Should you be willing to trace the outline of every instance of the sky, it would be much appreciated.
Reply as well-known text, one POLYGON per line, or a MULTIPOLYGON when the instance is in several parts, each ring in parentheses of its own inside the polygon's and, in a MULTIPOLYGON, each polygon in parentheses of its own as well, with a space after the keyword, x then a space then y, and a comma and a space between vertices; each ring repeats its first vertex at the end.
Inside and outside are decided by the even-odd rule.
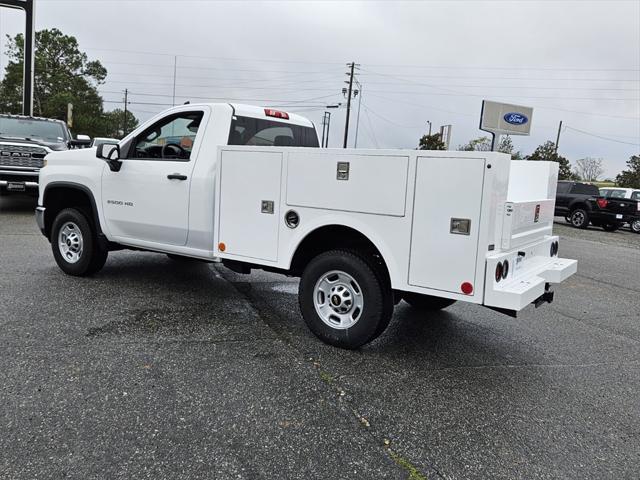
MULTIPOLYGON (((640 153, 640 0, 565 0, 345 1, 36 0, 36 29, 55 28, 75 37, 90 59, 100 60, 108 70, 107 82, 99 87, 107 110, 123 106, 123 89, 129 90, 130 108, 142 121, 170 106, 188 101, 224 101, 273 106, 310 117, 321 130, 321 118, 328 105, 343 105, 332 110, 329 146, 342 146, 346 108, 342 91, 349 62, 356 62, 360 94, 353 102, 349 143, 364 148, 415 148, 431 122, 434 132, 442 125, 452 125, 451 149, 485 134, 478 127, 482 99, 534 107, 530 136, 511 137, 516 148, 527 155, 543 142, 556 139, 559 122, 563 120, 558 152, 573 161, 589 156, 603 159, 606 177, 615 177, 630 156, 640 153)), ((0 8, 0 36, 14 35, 24 29, 21 12, 0 8)), ((0 72, 8 59, 0 55, 0 72)))

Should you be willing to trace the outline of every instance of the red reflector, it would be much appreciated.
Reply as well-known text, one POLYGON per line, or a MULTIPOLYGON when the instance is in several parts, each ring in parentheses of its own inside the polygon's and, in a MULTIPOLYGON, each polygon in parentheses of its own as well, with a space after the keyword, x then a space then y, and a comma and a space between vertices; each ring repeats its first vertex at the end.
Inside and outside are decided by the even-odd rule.
POLYGON ((604 198, 598 198, 597 201, 599 208, 603 208, 604 210, 608 204, 608 200, 604 198))
POLYGON ((289 117, 288 113, 271 109, 264 109, 265 115, 267 116, 284 119, 288 120, 290 118, 289 117))
POLYGON ((473 285, 469 282, 463 282, 461 286, 461 290, 465 295, 469 295, 473 293, 473 285))

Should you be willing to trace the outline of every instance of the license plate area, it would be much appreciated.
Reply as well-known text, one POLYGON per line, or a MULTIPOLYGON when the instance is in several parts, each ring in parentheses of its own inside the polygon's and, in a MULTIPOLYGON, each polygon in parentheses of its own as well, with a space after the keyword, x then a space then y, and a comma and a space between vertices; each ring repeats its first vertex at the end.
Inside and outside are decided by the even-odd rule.
POLYGON ((23 182, 8 182, 7 185, 7 191, 20 192, 24 192, 25 190, 25 183, 23 182))

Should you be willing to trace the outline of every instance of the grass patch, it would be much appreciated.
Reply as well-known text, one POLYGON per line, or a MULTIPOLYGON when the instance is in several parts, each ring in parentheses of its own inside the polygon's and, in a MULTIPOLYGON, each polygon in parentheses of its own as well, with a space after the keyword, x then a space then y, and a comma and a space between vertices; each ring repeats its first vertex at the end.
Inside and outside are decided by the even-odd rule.
POLYGON ((411 462, 399 454, 395 452, 391 449, 387 447, 387 452, 396 464, 406 471, 409 475, 409 480, 427 480, 427 477, 422 474, 411 462))

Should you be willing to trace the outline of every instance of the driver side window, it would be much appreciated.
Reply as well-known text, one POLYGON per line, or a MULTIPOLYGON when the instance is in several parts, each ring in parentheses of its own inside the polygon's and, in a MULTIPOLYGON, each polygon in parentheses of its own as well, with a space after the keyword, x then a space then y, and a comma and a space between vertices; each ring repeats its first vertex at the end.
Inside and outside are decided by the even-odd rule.
POLYGON ((162 119, 141 133, 135 140, 133 146, 129 152, 128 158, 136 159, 155 160, 189 161, 191 153, 204 112, 181 112, 162 119))

